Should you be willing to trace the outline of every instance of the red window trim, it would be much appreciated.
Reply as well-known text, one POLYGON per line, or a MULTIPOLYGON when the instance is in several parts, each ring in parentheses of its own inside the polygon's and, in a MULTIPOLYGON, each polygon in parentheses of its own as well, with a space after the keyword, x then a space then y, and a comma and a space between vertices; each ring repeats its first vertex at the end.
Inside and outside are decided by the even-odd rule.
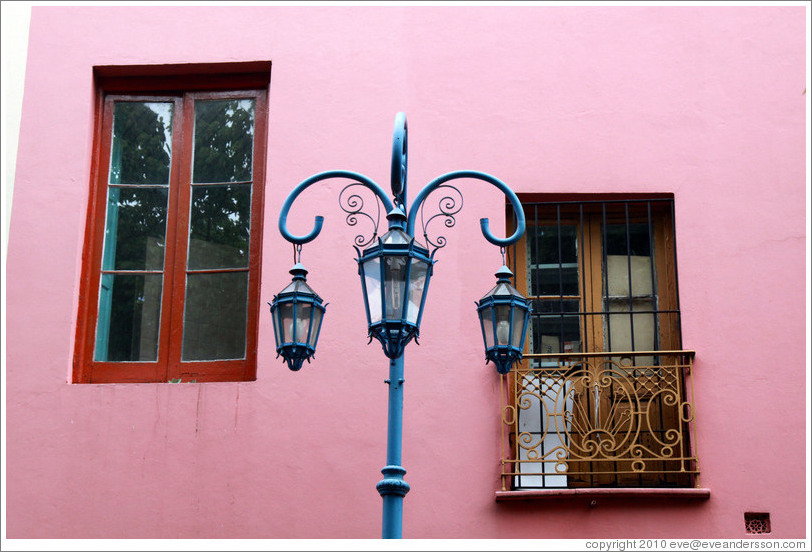
MULTIPOLYGON (((158 74, 134 75, 128 70, 96 70, 96 115, 85 243, 82 261, 82 271, 73 372, 73 383, 111 383, 164 382, 179 378, 183 381, 252 381, 256 379, 256 357, 260 303, 259 299, 267 133, 269 63, 266 72, 240 72, 235 70, 215 75, 200 71, 201 65, 192 66, 197 70, 189 73, 189 65, 177 75, 163 76, 169 66, 160 66, 158 74), (171 168, 169 195, 158 351, 157 362, 98 362, 93 359, 105 222, 112 130, 112 111, 115 100, 134 100, 170 101, 175 103, 172 151, 177 152, 171 168), (236 97, 255 98, 255 117, 251 211, 251 227, 245 358, 236 360, 180 361, 182 340, 191 183, 192 134, 194 115, 194 101, 199 100, 236 97), (201 91, 208 79, 211 90, 201 91), (226 80, 230 84, 229 91, 222 90, 226 80), (132 86, 138 80, 141 86, 132 86)), ((243 69, 246 64, 233 64, 232 69, 243 69)))

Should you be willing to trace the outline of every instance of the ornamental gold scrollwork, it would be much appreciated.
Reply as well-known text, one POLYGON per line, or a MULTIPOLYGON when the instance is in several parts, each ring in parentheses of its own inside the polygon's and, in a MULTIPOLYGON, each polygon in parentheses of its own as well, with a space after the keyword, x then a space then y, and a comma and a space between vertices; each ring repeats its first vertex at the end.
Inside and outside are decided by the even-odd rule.
POLYGON ((607 356, 579 359, 558 357, 557 366, 514 369, 516 390, 513 402, 503 415, 505 424, 515 424, 516 461, 551 466, 552 472, 543 469, 540 474, 571 474, 576 465, 579 473, 589 472, 592 462, 615 462, 615 468, 630 474, 665 470, 663 461, 680 461, 679 471, 685 472, 686 436, 683 425, 693 420, 693 406, 681 396, 680 365, 637 365, 630 355, 607 356))

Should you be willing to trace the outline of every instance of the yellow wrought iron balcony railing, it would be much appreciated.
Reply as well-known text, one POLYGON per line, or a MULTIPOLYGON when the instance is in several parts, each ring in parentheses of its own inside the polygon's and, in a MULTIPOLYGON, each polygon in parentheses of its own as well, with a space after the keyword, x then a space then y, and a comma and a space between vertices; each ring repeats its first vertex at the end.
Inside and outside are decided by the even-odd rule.
POLYGON ((698 485, 697 459, 693 434, 694 412, 691 376, 694 351, 640 351, 636 352, 538 354, 528 355, 508 374, 502 376, 502 490, 607 487, 694 487, 698 485))

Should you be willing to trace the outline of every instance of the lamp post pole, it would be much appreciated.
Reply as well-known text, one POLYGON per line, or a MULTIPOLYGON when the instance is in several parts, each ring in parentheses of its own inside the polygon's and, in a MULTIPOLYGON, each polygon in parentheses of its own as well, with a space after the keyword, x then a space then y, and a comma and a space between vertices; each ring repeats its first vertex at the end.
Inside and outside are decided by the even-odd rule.
POLYGON ((404 365, 404 352, 397 359, 390 359, 389 378, 386 382, 389 387, 387 444, 386 466, 381 470, 385 478, 379 482, 376 487, 383 500, 382 529, 382 538, 390 538, 399 539, 402 535, 402 524, 403 500, 410 487, 408 483, 402 479, 406 471, 401 465, 403 406, 404 365))
MULTIPOLYGON (((383 479, 375 486, 383 499, 382 538, 402 538, 403 499, 411 487, 403 478, 407 471, 401 466, 403 412, 404 348, 413 339, 417 339, 436 251, 446 245, 445 237, 429 238, 427 227, 436 217, 444 217, 445 227, 455 226, 454 216, 462 207, 462 194, 447 182, 457 179, 480 180, 495 186, 506 195, 516 214, 517 229, 507 238, 498 238, 490 232, 487 217, 480 220, 481 231, 488 242, 500 247, 503 257, 505 248, 517 242, 525 231, 525 218, 518 198, 508 186, 495 177, 476 171, 455 171, 436 178, 421 190, 410 207, 406 210, 407 158, 407 129, 405 113, 398 113, 395 119, 391 171, 391 200, 379 185, 367 177, 355 172, 339 170, 317 173, 299 184, 287 197, 281 209, 278 228, 282 236, 294 245, 294 281, 274 298, 271 308, 278 355, 282 356, 292 370, 297 370, 314 355, 325 307, 320 298, 305 282, 306 271, 299 261, 302 245, 315 239, 321 231, 324 218, 317 215, 312 231, 304 235, 292 235, 287 228, 287 217, 292 204, 301 193, 315 183, 332 178, 343 178, 354 181, 340 193, 339 204, 347 214, 347 224, 356 225, 359 214, 374 223, 373 237, 366 241, 363 235, 355 237, 355 246, 367 318, 369 340, 378 339, 389 361, 387 450, 383 479), (377 238, 378 220, 365 212, 363 198, 354 193, 343 199, 345 191, 355 186, 361 186, 372 192, 387 214, 388 232, 377 238), (459 201, 447 195, 438 202, 439 213, 426 220, 423 216, 423 204, 431 193, 441 188, 458 193, 459 201), (415 240, 418 213, 420 213, 425 246, 415 240)), ((507 283, 508 269, 504 265, 496 275, 500 277, 496 287, 477 304, 488 361, 494 361, 499 373, 506 373, 522 353, 529 320, 529 302, 507 283)))

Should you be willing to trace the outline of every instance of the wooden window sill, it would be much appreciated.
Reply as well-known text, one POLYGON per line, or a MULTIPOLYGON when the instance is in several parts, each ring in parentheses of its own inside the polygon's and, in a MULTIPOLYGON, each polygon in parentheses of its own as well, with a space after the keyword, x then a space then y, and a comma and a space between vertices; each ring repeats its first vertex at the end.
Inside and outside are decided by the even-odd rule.
POLYGON ((519 500, 542 500, 576 498, 592 499, 605 498, 663 499, 684 501, 697 500, 709 500, 711 492, 709 488, 563 488, 557 489, 520 490, 516 491, 496 491, 496 502, 503 502, 519 500))

